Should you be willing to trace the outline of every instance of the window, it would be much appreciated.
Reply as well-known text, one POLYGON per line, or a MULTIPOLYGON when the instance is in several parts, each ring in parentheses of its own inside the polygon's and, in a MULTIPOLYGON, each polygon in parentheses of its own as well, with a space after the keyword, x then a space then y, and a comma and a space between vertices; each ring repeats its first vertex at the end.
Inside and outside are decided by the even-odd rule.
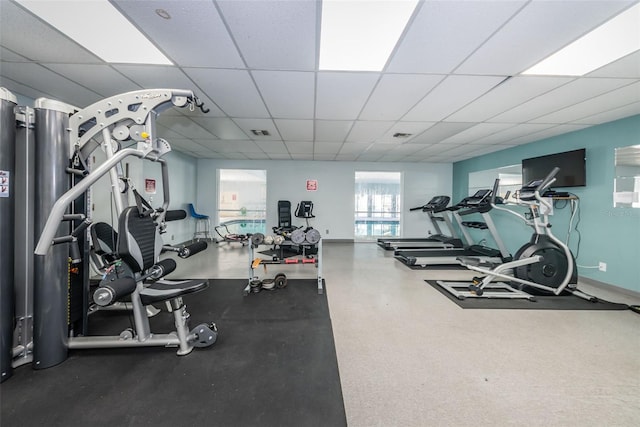
POLYGON ((355 229, 354 236, 356 240, 371 240, 381 237, 391 237, 400 236, 401 198, 401 172, 355 172, 355 229))
POLYGON ((266 206, 266 170, 219 169, 218 223, 227 225, 230 233, 244 234, 261 232, 265 234, 266 206))

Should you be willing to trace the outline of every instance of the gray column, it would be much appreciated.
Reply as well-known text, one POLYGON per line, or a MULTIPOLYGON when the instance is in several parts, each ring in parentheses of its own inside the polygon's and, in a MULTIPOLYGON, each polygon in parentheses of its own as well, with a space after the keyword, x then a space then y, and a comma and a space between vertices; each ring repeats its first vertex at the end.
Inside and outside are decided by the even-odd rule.
POLYGON ((16 97, 5 89, 0 87, 0 334, 0 344, 1 382, 9 378, 12 374, 11 361, 12 361, 13 341, 14 295, 13 291, 14 275, 14 220, 15 198, 15 118, 14 109, 16 105, 16 97))
MULTIPOLYGON (((68 263, 69 249, 67 243, 50 247, 44 256, 35 256, 34 265, 34 311, 33 340, 34 344, 33 369, 41 369, 51 367, 64 361, 67 356, 68 326, 68 293, 69 267, 68 263)), ((69 161, 69 137, 68 132, 69 122, 68 113, 55 101, 37 99, 35 109, 35 201, 34 234, 38 240, 55 201, 69 189, 69 176, 66 171, 69 161)), ((62 222, 55 237, 67 236, 70 232, 69 222, 62 222)))

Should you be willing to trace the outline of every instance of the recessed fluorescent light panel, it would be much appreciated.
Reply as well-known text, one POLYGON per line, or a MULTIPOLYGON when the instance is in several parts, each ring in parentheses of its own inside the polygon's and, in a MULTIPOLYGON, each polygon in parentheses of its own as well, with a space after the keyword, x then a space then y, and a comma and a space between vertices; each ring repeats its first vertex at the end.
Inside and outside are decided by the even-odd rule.
POLYGON ((612 62, 640 49, 640 3, 628 9, 554 54, 527 70, 522 74, 535 75, 556 75, 581 76, 612 62))
POLYGON ((381 71, 386 63, 414 10, 419 0, 323 0, 319 66, 320 70, 377 71, 381 71))
POLYGON ((26 0, 15 0, 21 5, 90 51, 103 60, 110 63, 122 63, 172 65, 171 61, 161 52, 107 0, 60 1, 26 0))

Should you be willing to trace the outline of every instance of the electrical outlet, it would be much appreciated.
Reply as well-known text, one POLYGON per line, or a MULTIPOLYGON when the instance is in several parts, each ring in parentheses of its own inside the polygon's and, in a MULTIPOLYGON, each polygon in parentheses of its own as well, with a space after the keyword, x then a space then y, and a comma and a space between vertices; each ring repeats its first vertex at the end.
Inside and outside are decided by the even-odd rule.
POLYGON ((325 232, 326 235, 330 234, 329 233, 329 229, 326 229, 325 232))
POLYGON ((599 262, 599 266, 598 267, 599 271, 606 272, 607 270, 607 264, 604 262, 599 262))
POLYGON ((173 241, 175 237, 174 235, 171 235, 171 241, 173 241))

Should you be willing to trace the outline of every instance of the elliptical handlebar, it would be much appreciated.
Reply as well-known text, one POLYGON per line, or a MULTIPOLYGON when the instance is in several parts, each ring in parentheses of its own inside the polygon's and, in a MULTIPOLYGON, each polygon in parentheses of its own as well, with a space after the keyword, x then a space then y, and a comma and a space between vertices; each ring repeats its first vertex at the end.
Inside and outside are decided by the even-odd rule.
POLYGON ((498 177, 494 182, 494 184, 491 195, 490 199, 490 203, 492 207, 494 207, 496 199, 496 197, 499 187, 500 180, 498 177))
POLYGON ((558 167, 554 167, 552 171, 548 174, 538 186, 535 191, 539 193, 544 191, 545 190, 554 182, 555 182, 555 177, 560 170, 560 168, 558 167))

